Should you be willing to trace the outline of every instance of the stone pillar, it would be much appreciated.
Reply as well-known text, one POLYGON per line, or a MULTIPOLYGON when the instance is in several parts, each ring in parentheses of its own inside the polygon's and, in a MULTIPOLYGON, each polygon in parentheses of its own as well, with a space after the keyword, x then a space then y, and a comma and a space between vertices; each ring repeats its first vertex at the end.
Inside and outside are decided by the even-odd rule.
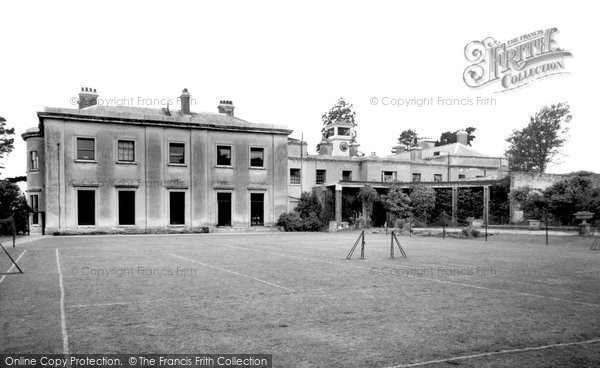
POLYGON ((484 225, 488 225, 489 215, 489 207, 490 191, 490 187, 488 186, 484 186, 483 189, 483 223, 484 225))
POLYGON ((452 187, 452 225, 455 225, 457 222, 457 201, 458 187, 452 187))
POLYGON ((338 225, 340 225, 342 221, 342 186, 336 183, 335 188, 335 218, 338 225))

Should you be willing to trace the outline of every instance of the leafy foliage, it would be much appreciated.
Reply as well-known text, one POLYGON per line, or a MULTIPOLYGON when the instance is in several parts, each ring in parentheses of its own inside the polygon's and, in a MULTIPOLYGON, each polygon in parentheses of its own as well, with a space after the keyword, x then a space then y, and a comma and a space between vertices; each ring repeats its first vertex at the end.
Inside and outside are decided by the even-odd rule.
MULTIPOLYGON (((15 132, 14 128, 6 128, 6 120, 2 117, 0 117, 0 160, 2 160, 6 154, 9 154, 14 148, 14 132, 15 132)), ((1 165, 0 168, 4 168, 1 165)))
POLYGON ((545 173, 548 163, 553 161, 566 141, 565 135, 568 130, 564 125, 570 121, 571 117, 569 105, 565 103, 557 103, 559 104, 544 107, 534 116, 530 117, 530 124, 521 130, 513 130, 512 134, 506 140, 510 145, 505 154, 509 159, 510 169, 514 171, 537 172, 545 173))
POLYGON ((483 190, 463 189, 462 188, 458 190, 457 199, 457 215, 458 221, 465 221, 469 217, 478 218, 482 218, 483 214, 483 190))
POLYGON ((315 192, 303 192, 299 203, 293 212, 281 214, 276 225, 283 227, 285 231, 320 231, 325 226, 326 222, 323 216, 324 212, 318 197, 315 192))
MULTIPOLYGON (((438 141, 435 142, 435 146, 439 146, 456 143, 457 141, 457 136, 458 130, 453 132, 449 131, 443 132, 440 137, 438 141)), ((467 144, 471 147, 471 142, 477 137, 472 134, 477 128, 472 127, 468 127, 464 130, 468 133, 467 140, 467 144)))
POLYGON ((350 124, 355 126, 356 114, 353 105, 346 102, 343 98, 339 98, 336 104, 326 113, 322 115, 323 125, 327 125, 339 121, 350 124))
POLYGON ((509 199, 510 185, 510 177, 507 176, 498 183, 490 187, 490 192, 489 215, 489 220, 491 224, 508 224, 510 219, 510 203, 509 199))
MULTIPOLYGON (((0 183, 0 219, 5 219, 11 216, 14 216, 15 224, 17 232, 25 232, 27 229, 28 217, 32 210, 28 205, 25 197, 17 185, 3 179, 0 183)), ((12 234, 12 228, 6 223, 0 230, 4 234, 12 234)))
POLYGON ((366 213, 364 214, 365 218, 370 218, 373 210, 373 204, 379 199, 379 195, 373 187, 369 185, 365 185, 365 186, 361 188, 357 196, 357 197, 366 208, 366 213))
POLYGON ((432 212, 435 207, 436 197, 436 192, 433 188, 422 186, 413 186, 410 190, 409 196, 411 203, 412 207, 412 211, 415 217, 424 222, 428 222, 431 216, 432 212))
POLYGON ((404 193, 401 187, 393 183, 387 193, 381 196, 381 199, 386 210, 387 211, 399 218, 405 218, 411 216, 411 201, 408 195, 404 193))
POLYGON ((419 137, 418 133, 415 130, 409 129, 407 130, 402 131, 398 139, 399 144, 401 144, 405 146, 407 150, 417 146, 419 137))

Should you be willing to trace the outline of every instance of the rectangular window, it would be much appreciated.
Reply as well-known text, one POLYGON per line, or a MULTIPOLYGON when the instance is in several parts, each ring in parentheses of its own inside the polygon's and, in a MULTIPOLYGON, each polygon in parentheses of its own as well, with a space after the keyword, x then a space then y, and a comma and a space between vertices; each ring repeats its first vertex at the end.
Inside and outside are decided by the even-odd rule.
POLYGON ((30 151, 30 170, 37 170, 39 169, 38 156, 38 152, 36 151, 30 151))
POLYGON ((433 154, 433 156, 440 156, 440 151, 435 151, 433 154))
POLYGON ((95 140, 92 138, 77 138, 77 159, 82 160, 95 160, 95 140))
POLYGON ((350 128, 342 127, 338 127, 338 135, 343 136, 349 136, 350 134, 350 128))
POLYGON ((412 181, 415 182, 420 182, 421 180, 421 174, 419 173, 413 173, 412 176, 412 181))
POLYGON ((135 142, 130 140, 118 140, 117 144, 118 146, 118 161, 127 162, 135 162, 135 142))
POLYGON ((169 163, 172 164, 185 164, 185 144, 181 143, 169 143, 169 163))
POLYGON ((264 148, 256 147, 251 147, 250 150, 250 167, 264 167, 264 148))
POLYGON ((135 225, 135 191, 130 190, 126 191, 118 191, 118 212, 119 216, 118 220, 120 225, 135 225))
POLYGON ((342 171, 342 181, 352 181, 352 171, 342 171))
POLYGON ((329 137, 335 135, 335 128, 329 128, 327 132, 327 137, 329 137))
POLYGON ((77 202, 78 210, 77 208, 78 218, 78 225, 95 225, 95 190, 77 190, 77 202))
POLYGON ((290 171, 290 184, 300 184, 301 176, 301 174, 300 169, 295 168, 291 168, 290 171))
POLYGON ((251 226, 264 226, 264 193, 250 193, 251 207, 250 212, 251 210, 251 226))
POLYGON ((326 179, 326 170, 316 170, 316 184, 321 184, 325 183, 326 179))
POLYGON ((179 192, 173 191, 169 193, 170 217, 170 225, 185 225, 185 192, 179 192))
POLYGON ((37 195, 30 195, 30 200, 31 208, 33 212, 32 217, 32 224, 36 226, 39 222, 39 212, 38 214, 39 208, 39 196, 37 195))
POLYGON ((458 177, 458 179, 465 179, 465 175, 463 174, 459 174, 458 177))
POLYGON ((441 182, 442 180, 442 174, 434 174, 434 182, 441 182))
POLYGON ((217 222, 217 226, 231 226, 231 198, 232 196, 230 192, 221 192, 217 194, 217 215, 218 217, 217 222))
POLYGON ((396 171, 382 171, 382 182, 391 182, 395 181, 397 176, 396 171))
POLYGON ((220 145, 218 146, 217 147, 217 165, 222 166, 231 166, 231 146, 226 146, 220 145))

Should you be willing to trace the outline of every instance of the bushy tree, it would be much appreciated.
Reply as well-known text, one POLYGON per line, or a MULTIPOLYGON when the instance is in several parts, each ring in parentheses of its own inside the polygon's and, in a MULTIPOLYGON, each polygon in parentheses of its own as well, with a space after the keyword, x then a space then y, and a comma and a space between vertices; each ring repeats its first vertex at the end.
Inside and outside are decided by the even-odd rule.
POLYGON ((575 223, 574 213, 581 211, 590 211, 595 213, 597 219, 600 215, 597 211, 596 205, 600 200, 600 189, 594 186, 593 182, 589 176, 576 175, 556 183, 546 189, 543 195, 548 207, 549 212, 559 223, 567 225, 575 223))
POLYGON ((565 135, 568 129, 565 125, 570 121, 571 117, 569 105, 565 103, 557 103, 559 104, 544 107, 537 113, 530 118, 530 122, 526 127, 521 130, 513 130, 512 134, 505 140, 510 144, 505 153, 509 159, 510 169, 514 171, 537 172, 545 172, 548 164, 553 161, 566 141, 565 135))
POLYGON ((381 199, 386 210, 398 218, 406 218, 412 216, 411 209, 411 201, 408 195, 404 193, 401 187, 396 184, 392 184, 387 193, 381 196, 381 199))
POLYGON ((436 192, 433 188, 422 186, 413 186, 410 190, 409 198, 410 198, 413 213, 415 217, 422 221, 427 223, 430 220, 432 212, 435 207, 436 197, 436 192))
POLYGON ((510 203, 509 199, 510 185, 510 178, 508 176, 492 186, 491 185, 490 191, 489 214, 489 221, 493 224, 508 224, 510 219, 510 203))
POLYGON ((283 227, 285 231, 321 231, 325 224, 323 216, 323 208, 316 193, 314 192, 305 192, 301 194, 300 201, 293 212, 281 214, 276 225, 283 227))
POLYGON ((468 217, 477 218, 482 218, 483 214, 483 190, 475 190, 468 188, 470 189, 459 189, 457 195, 457 218, 461 221, 465 221, 468 217))
POLYGON ((436 190, 436 200, 434 209, 432 210, 432 214, 431 218, 433 219, 435 224, 441 225, 439 221, 442 211, 451 216, 452 210, 452 189, 441 188, 436 190))
MULTIPOLYGON (((0 182, 0 219, 5 219, 11 216, 14 216, 15 224, 17 232, 25 232, 27 229, 28 217, 32 210, 28 205, 25 197, 16 184, 2 179, 0 182)), ((4 234, 12 234, 12 228, 5 224, 0 231, 4 234)))
MULTIPOLYGON (((6 120, 0 116, 0 160, 2 160, 6 154, 9 154, 14 148, 14 128, 6 128, 6 120)), ((0 165, 0 168, 4 168, 4 166, 0 165)))
MULTIPOLYGON (((442 133, 438 141, 435 142, 435 146, 439 146, 456 143, 457 141, 457 135, 458 131, 450 132, 452 131, 447 131, 442 133)), ((471 147, 471 142, 477 137, 472 134, 477 128, 472 127, 468 127, 464 130, 467 132, 467 144, 471 147)))
POLYGON ((322 115, 323 125, 327 125, 339 121, 350 124, 355 126, 356 114, 353 105, 346 102, 343 98, 339 98, 336 104, 326 113, 322 115))
POLYGON ((402 131, 398 139, 398 143, 405 146, 408 151, 412 148, 417 146, 419 137, 418 133, 414 130, 413 129, 410 129, 402 131))

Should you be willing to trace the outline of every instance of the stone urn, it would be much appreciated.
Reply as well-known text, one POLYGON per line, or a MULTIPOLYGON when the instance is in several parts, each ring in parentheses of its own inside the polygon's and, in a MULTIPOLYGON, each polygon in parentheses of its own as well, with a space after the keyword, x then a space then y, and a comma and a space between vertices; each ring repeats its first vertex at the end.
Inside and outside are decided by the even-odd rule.
POLYGON ((578 225, 579 227, 579 234, 582 235, 586 235, 590 234, 591 230, 591 224, 590 224, 585 220, 589 220, 593 218, 594 214, 594 213, 587 211, 581 211, 574 214, 574 215, 577 220, 582 220, 582 222, 578 225))

